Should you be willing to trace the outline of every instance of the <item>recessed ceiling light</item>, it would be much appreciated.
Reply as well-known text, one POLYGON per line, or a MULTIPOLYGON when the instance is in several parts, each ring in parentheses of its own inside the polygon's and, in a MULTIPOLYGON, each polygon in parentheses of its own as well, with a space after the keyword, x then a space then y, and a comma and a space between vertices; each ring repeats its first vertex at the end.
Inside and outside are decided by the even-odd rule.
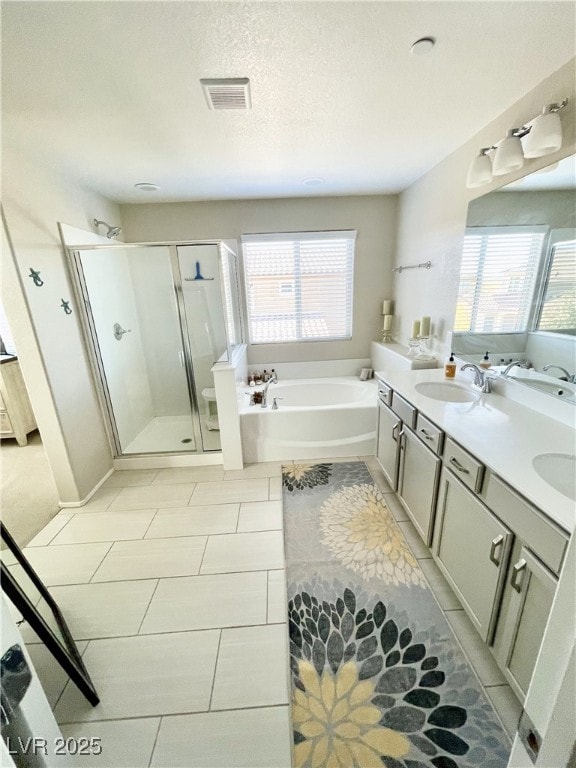
POLYGON ((436 43, 435 38, 431 37, 423 37, 414 42, 410 49, 412 54, 419 55, 425 55, 431 52, 436 43))
POLYGON ((316 186, 320 185, 324 183, 324 179, 320 177, 311 177, 303 180, 302 183, 308 186, 316 186))
POLYGON ((136 188, 142 191, 150 192, 157 191, 160 187, 154 183, 145 182, 141 182, 134 184, 135 188, 136 188))

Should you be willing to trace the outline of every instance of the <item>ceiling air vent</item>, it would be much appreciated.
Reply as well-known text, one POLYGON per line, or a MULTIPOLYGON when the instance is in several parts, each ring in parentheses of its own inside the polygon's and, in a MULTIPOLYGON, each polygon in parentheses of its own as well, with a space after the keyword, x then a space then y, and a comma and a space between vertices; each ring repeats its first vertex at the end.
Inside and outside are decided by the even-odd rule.
POLYGON ((200 79, 202 85, 208 106, 211 110, 234 109, 249 109, 251 106, 249 84, 249 78, 232 78, 228 79, 200 79))

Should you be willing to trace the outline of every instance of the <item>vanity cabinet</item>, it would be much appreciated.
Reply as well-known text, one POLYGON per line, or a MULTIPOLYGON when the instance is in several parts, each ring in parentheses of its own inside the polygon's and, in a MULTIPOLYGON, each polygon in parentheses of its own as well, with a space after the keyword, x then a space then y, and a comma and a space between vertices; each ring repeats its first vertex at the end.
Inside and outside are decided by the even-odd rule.
POLYGON ((399 459, 399 450, 398 435, 402 424, 400 419, 389 406, 392 400, 392 391, 379 383, 378 392, 378 419, 377 448, 376 455, 381 466, 386 479, 393 490, 397 489, 399 459))
POLYGON ((515 544, 512 555, 501 606, 500 617, 497 627, 492 650, 499 665, 517 696, 522 700, 526 695, 550 611, 557 583, 556 578, 519 539, 515 544))
MULTIPOLYGON (((425 445, 415 432, 405 426, 400 433, 400 460, 398 486, 398 496, 419 534, 428 547, 431 544, 434 514, 441 460, 433 451, 425 445)), ((417 429, 423 430, 426 437, 434 444, 438 445, 438 440, 433 434, 431 425, 421 426, 417 425, 417 429)))
POLYGON ((434 559, 519 699, 524 701, 542 640, 568 543, 567 533, 487 467, 383 381, 379 386, 379 405, 378 458, 385 474, 418 532, 431 551, 434 559))
POLYGON ((452 471, 444 467, 441 474, 432 555, 484 641, 491 643, 497 612, 499 599, 503 586, 512 539, 512 533, 452 471))

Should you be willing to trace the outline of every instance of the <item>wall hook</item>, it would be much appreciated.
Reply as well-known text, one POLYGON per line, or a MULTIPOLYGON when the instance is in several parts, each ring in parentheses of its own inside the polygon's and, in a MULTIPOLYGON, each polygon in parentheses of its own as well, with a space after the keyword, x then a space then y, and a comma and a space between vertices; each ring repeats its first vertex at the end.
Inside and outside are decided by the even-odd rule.
POLYGON ((33 279, 34 284, 39 287, 43 285, 44 281, 40 278, 40 272, 35 270, 31 267, 30 268, 30 272, 29 276, 33 279))
POLYGON ((72 310, 69 305, 71 303, 68 301, 63 300, 65 299, 61 299, 61 306, 66 314, 68 315, 72 314, 72 310))

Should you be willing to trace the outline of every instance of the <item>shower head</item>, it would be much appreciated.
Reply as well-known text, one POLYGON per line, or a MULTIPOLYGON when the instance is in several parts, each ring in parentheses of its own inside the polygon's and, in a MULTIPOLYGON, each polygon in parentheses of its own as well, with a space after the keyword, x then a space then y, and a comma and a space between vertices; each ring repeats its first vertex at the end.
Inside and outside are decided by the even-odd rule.
POLYGON ((107 227, 107 231, 106 236, 110 239, 114 239, 119 235, 121 231, 121 227, 115 227, 110 225, 104 221, 99 221, 101 220, 94 219, 94 225, 96 228, 101 224, 107 227))

